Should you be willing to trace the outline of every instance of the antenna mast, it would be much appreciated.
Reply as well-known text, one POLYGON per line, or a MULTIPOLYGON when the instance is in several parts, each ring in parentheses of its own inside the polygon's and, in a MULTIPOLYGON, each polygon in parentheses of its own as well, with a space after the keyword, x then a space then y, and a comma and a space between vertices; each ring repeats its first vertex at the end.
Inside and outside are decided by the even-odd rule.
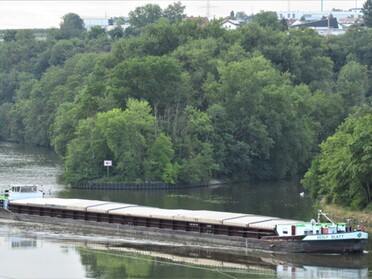
POLYGON ((207 4, 198 8, 202 9, 206 9, 206 17, 209 19, 211 16, 211 12, 212 8, 214 8, 216 7, 211 5, 209 0, 207 0, 206 3, 207 4))
POLYGON ((207 0, 206 7, 206 15, 209 20, 210 17, 210 13, 211 7, 210 2, 211 1, 207 0))

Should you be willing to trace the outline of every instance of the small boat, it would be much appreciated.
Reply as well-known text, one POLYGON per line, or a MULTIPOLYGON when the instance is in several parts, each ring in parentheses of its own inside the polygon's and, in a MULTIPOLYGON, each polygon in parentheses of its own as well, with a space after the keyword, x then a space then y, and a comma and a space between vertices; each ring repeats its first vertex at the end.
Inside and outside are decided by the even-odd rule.
POLYGON ((40 198, 44 197, 44 193, 43 189, 39 189, 39 187, 35 185, 18 185, 16 186, 12 186, 8 189, 3 192, 5 193, 0 194, 0 198, 1 196, 4 198, 6 197, 9 201, 14 200, 26 199, 31 198, 40 198))
POLYGON ((84 227, 94 230, 125 234, 135 237, 148 237, 152 239, 171 240, 184 244, 214 245, 231 249, 245 249, 275 252, 304 253, 362 253, 367 243, 368 233, 364 232, 362 227, 355 229, 349 223, 335 223, 323 212, 319 211, 317 221, 304 222, 273 217, 250 214, 200 210, 165 209, 129 204, 95 200, 48 198, 30 198, 9 201, 7 210, 0 210, 0 216, 17 220, 65 225, 71 226, 84 227), (320 218, 326 218, 326 222, 321 222, 320 218))
POLYGON ((33 198, 43 198, 44 196, 44 191, 37 186, 35 185, 18 185, 16 186, 12 186, 8 189, 4 190, 0 195, 0 208, 7 208, 8 206, 9 201, 33 198))

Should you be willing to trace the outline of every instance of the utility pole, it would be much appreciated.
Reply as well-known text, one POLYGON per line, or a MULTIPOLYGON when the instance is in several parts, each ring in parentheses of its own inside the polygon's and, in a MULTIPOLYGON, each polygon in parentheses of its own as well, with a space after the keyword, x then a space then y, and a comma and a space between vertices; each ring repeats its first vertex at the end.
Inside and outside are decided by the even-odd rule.
POLYGON ((207 0, 206 7, 206 15, 209 20, 210 17, 210 8, 211 10, 210 2, 211 1, 207 0))
POLYGON ((216 7, 211 5, 209 0, 207 0, 206 5, 204 6, 198 7, 201 8, 206 9, 206 17, 209 19, 211 16, 211 9, 216 7))

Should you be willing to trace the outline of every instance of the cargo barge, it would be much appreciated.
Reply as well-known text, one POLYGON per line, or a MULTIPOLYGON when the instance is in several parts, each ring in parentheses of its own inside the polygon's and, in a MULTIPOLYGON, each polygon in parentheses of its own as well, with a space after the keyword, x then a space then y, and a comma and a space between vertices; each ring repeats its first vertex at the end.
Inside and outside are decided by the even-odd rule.
POLYGON ((334 224, 324 213, 320 212, 317 221, 306 222, 249 214, 199 210, 163 209, 132 204, 93 200, 49 198, 29 198, 17 200, 7 200, 7 208, 0 209, 0 217, 24 221, 55 224, 82 227, 125 234, 135 237, 148 237, 152 239, 167 240, 189 245, 209 245, 223 247, 229 249, 246 249, 276 252, 303 253, 335 253, 339 254, 352 253, 362 253, 367 243, 368 234, 362 230, 355 230, 345 223, 334 224), (328 218, 327 222, 321 222, 320 218, 328 218))

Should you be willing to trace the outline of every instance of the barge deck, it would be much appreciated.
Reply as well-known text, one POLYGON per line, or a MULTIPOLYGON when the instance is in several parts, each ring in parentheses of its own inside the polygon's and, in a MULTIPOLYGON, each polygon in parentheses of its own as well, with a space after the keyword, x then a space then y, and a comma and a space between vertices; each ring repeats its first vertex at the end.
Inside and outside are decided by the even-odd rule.
POLYGON ((282 224, 293 224, 299 221, 257 215, 203 210, 163 209, 130 204, 91 200, 76 199, 42 198, 26 199, 9 201, 9 210, 14 213, 20 214, 55 217, 65 219, 81 220, 123 225, 165 229, 204 233, 209 234, 260 238, 264 236, 275 236, 275 225, 279 223, 282 224))
POLYGON ((9 211, 0 212, 2 216, 19 220, 46 223, 66 224, 76 226, 87 226, 104 230, 108 230, 140 236, 156 237, 164 240, 168 239, 187 244, 193 243, 218 245, 219 246, 280 252, 303 253, 339 253, 362 252, 367 242, 368 234, 364 232, 349 232, 335 233, 340 239, 328 238, 328 234, 310 235, 300 235, 290 232, 288 236, 282 234, 290 230, 295 231, 296 226, 300 227, 304 222, 293 220, 249 214, 199 210, 165 209, 113 202, 92 200, 48 198, 34 198, 9 201, 8 207, 9 211), (279 227, 282 235, 278 234, 279 227), (323 238, 313 238, 320 236, 323 238))

